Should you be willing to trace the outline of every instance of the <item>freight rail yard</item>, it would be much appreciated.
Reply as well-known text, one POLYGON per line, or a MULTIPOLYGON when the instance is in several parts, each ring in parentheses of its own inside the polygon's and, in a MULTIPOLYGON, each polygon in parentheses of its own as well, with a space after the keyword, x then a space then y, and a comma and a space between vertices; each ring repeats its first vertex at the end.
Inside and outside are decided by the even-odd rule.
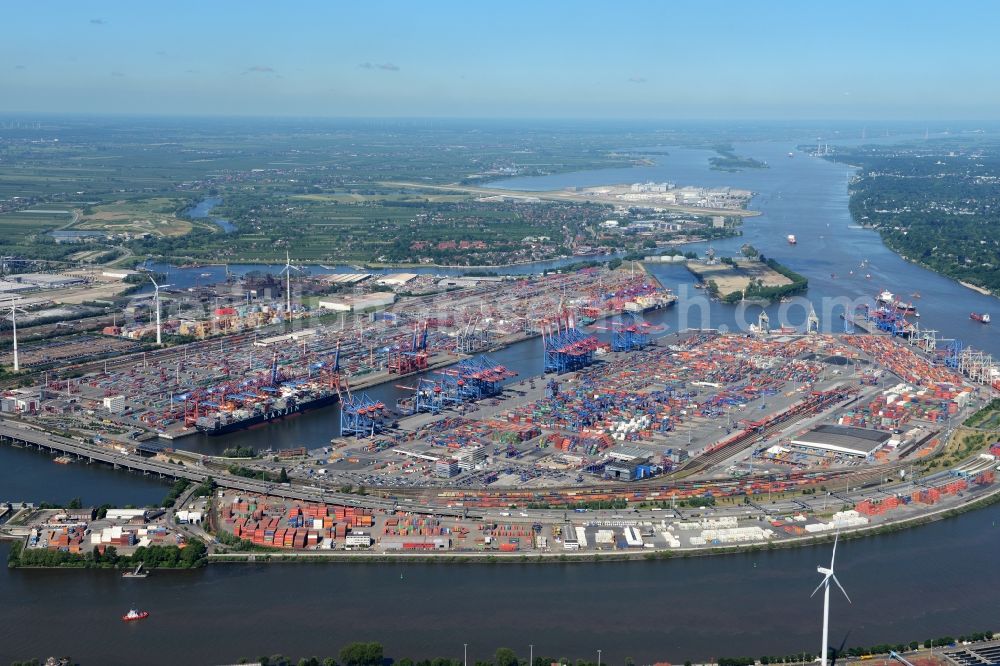
MULTIPOLYGON (((641 312, 672 304, 672 295, 642 273, 588 270, 508 282, 455 286, 446 291, 402 298, 384 310, 347 315, 305 329, 238 334, 118 359, 79 378, 48 376, 40 388, 8 391, 3 410, 40 432, 67 432, 73 447, 48 444, 65 461, 96 459, 167 476, 182 461, 183 479, 217 481, 220 491, 206 506, 206 531, 185 531, 184 538, 206 538, 213 554, 223 556, 238 544, 293 551, 401 551, 588 553, 694 549, 787 541, 838 530, 862 529, 938 514, 993 494, 1000 447, 986 441, 952 450, 952 434, 967 414, 982 407, 990 389, 969 382, 943 359, 897 337, 875 334, 829 335, 757 329, 751 334, 688 331, 668 334, 642 320, 641 312), (181 437, 194 432, 218 435, 339 402, 324 446, 258 451, 228 459, 185 449, 181 437), (536 369, 521 376, 490 356, 496 349, 540 335, 536 369), (401 396, 391 405, 365 390, 391 383, 401 396)), ((35 548, 58 548, 63 535, 50 532, 35 548)))

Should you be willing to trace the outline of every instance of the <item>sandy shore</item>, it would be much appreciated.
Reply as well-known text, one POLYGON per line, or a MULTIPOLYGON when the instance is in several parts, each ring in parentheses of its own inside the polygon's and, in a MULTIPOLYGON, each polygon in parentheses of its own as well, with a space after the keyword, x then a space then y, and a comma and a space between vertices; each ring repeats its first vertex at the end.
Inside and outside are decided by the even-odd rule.
POLYGON ((992 295, 992 293, 987 289, 969 283, 962 281, 958 281, 961 285, 977 292, 984 295, 992 295))

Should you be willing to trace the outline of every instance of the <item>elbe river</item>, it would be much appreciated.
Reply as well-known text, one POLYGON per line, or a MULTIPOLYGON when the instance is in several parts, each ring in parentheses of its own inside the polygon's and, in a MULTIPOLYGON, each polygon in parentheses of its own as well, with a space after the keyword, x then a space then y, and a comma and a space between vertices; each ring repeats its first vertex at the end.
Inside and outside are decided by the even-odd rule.
MULTIPOLYGON (((156 572, 146 580, 126 581, 109 571, 2 571, 0 581, 0 662, 65 653, 84 664, 227 663, 264 654, 331 655, 353 640, 378 640, 391 657, 460 657, 467 642, 470 660, 485 658, 504 645, 527 657, 530 643, 536 656, 594 659, 602 649, 602 663, 702 660, 720 656, 778 654, 819 650, 822 600, 808 597, 820 577, 814 568, 829 558, 828 546, 731 556, 630 563, 463 565, 220 565, 193 572, 156 572), (151 619, 127 625, 117 618, 133 604, 151 611, 151 619)), ((781 143, 736 144, 736 153, 767 161, 771 168, 728 173, 708 169, 710 152, 669 147, 653 167, 606 170, 504 181, 496 187, 543 190, 603 184, 666 180, 682 185, 728 185, 758 192, 750 206, 764 214, 744 221, 744 236, 712 244, 719 254, 733 254, 746 241, 810 279, 807 297, 823 317, 825 299, 869 297, 886 288, 906 299, 919 291, 920 324, 1000 356, 994 330, 969 320, 970 311, 999 313, 998 301, 908 263, 884 247, 874 232, 854 227, 847 210, 849 167, 806 156, 781 143), (797 247, 785 242, 791 232, 799 238, 797 247)), ((997 506, 914 530, 842 543, 837 572, 854 603, 833 595, 830 644, 838 645, 849 630, 850 645, 909 641, 1000 627, 997 506)), ((44 454, 2 446, 0 450, 0 499, 63 502, 79 495, 88 504, 147 504, 163 498, 166 484, 102 467, 52 464, 44 454)), ((182 446, 209 451, 236 444, 283 447, 324 445, 336 432, 337 412, 335 406, 261 429, 214 440, 191 438, 182 446)), ((684 306, 695 282, 682 266, 653 265, 650 270, 683 298, 679 306, 649 317, 673 330, 687 326, 740 328, 760 311, 712 303, 703 308, 684 306)), ((523 375, 538 373, 540 342, 530 341, 493 355, 523 375)), ((803 306, 769 306, 772 326, 782 318, 800 327, 806 317, 803 306)), ((825 330, 842 331, 836 309, 822 323, 825 330)), ((370 392, 394 402, 397 389, 386 387, 370 392)))

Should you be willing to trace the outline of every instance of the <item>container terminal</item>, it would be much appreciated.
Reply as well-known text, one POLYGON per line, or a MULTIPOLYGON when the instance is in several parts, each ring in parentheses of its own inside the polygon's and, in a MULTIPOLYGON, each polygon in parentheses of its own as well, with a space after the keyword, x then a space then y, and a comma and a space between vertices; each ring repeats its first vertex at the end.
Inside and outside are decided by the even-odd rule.
MULTIPOLYGON (((585 553, 697 549, 728 545, 774 543, 937 515, 994 494, 1000 446, 985 440, 967 448, 953 436, 963 419, 983 406, 992 390, 916 337, 868 333, 833 335, 756 328, 750 335, 691 330, 663 335, 640 317, 642 311, 671 304, 673 296, 646 276, 624 271, 595 270, 510 282, 499 295, 495 284, 462 287, 398 302, 380 311, 266 336, 243 333, 115 361, 78 378, 48 377, 40 387, 6 392, 3 439, 50 451, 64 462, 99 461, 154 474, 218 482, 218 493, 172 524, 206 523, 208 529, 180 528, 180 538, 204 538, 220 553, 219 532, 267 548, 337 552, 349 550, 402 551, 585 553), (328 446, 284 450, 246 459, 221 458, 158 443, 155 434, 172 437, 266 421, 326 401, 341 402, 328 446), (541 335, 537 374, 521 378, 489 356, 507 343, 541 335), (364 388, 397 381, 408 393, 393 406, 371 399, 364 388), (288 485, 271 481, 280 469, 289 475, 288 485)), ((67 533, 48 529, 51 515, 12 521, 40 536, 33 547, 63 547, 67 533)), ((124 528, 137 542, 145 515, 124 528)))
MULTIPOLYGON (((312 324, 312 319, 288 317, 288 329, 245 331, 210 340, 82 365, 82 377, 60 378, 61 372, 36 373, 41 385, 12 393, 19 400, 6 411, 25 413, 41 420, 51 416, 67 424, 99 417, 108 424, 173 440, 197 432, 220 434, 346 399, 349 391, 397 381, 401 377, 442 367, 544 333, 545 315, 564 303, 578 313, 582 323, 669 306, 677 299, 641 271, 588 270, 506 282, 499 298, 495 282, 490 281, 400 300, 377 310, 356 312, 334 311, 332 322, 312 324)), ((332 299, 318 304, 337 305, 344 299, 332 299)))

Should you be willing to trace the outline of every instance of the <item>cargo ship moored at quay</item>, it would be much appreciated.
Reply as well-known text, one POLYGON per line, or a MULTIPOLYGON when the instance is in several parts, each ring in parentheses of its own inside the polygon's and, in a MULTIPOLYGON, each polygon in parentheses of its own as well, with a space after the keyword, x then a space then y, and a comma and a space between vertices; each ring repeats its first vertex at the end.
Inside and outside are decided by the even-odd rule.
POLYGON ((229 409, 211 407, 209 411, 198 416, 194 421, 194 426, 198 431, 211 436, 218 436, 287 417, 309 410, 335 404, 339 399, 339 395, 335 388, 308 384, 302 385, 292 385, 286 384, 280 388, 280 395, 260 401, 252 400, 258 396, 251 394, 243 394, 228 397, 245 399, 244 405, 238 408, 229 403, 229 409))
POLYGON ((898 298, 891 292, 887 290, 883 290, 876 299, 876 303, 899 311, 908 314, 919 316, 916 305, 912 302, 905 302, 898 298))

